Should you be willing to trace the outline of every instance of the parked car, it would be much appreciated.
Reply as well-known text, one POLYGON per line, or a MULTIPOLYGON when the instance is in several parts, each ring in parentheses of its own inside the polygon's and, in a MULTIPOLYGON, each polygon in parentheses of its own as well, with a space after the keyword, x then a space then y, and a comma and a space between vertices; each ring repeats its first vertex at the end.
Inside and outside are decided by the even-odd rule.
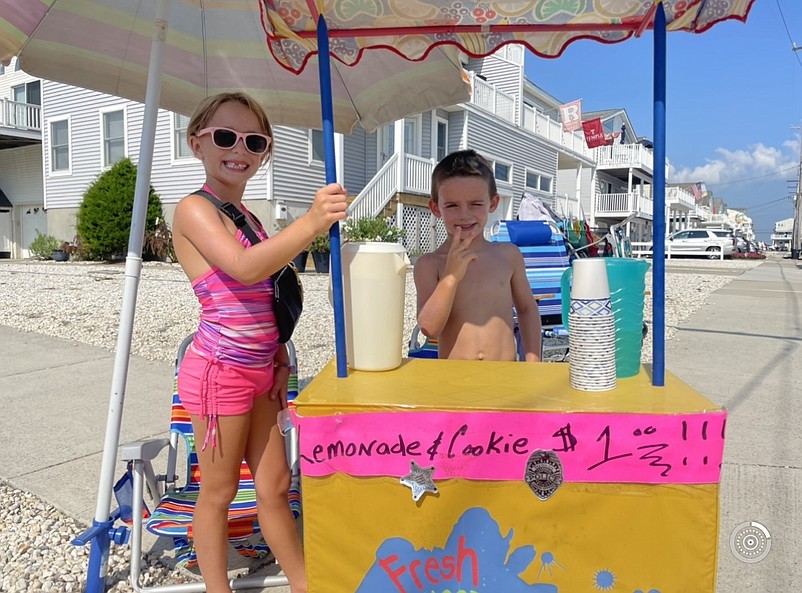
POLYGON ((734 234, 732 230, 724 229, 707 229, 712 231, 717 236, 721 238, 725 238, 729 239, 732 243, 733 247, 733 252, 740 251, 739 246, 739 240, 734 234))
POLYGON ((668 236, 666 240, 666 253, 670 250, 672 255, 706 256, 710 259, 719 259, 722 252, 724 257, 731 256, 735 248, 735 241, 731 231, 724 231, 705 229, 687 229, 677 231, 668 236))
POLYGON ((740 253, 744 253, 744 254, 749 252, 749 243, 744 237, 736 236, 736 251, 740 253))

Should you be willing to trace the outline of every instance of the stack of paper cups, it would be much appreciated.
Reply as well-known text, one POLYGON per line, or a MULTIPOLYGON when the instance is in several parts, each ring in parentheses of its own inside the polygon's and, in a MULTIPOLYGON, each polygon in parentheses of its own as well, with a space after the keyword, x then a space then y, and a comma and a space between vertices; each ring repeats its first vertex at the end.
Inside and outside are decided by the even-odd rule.
POLYGON ((615 328, 605 261, 601 258, 588 258, 573 261, 573 281, 569 314, 569 375, 570 385, 576 389, 588 391, 605 391, 615 389, 616 383, 615 328))

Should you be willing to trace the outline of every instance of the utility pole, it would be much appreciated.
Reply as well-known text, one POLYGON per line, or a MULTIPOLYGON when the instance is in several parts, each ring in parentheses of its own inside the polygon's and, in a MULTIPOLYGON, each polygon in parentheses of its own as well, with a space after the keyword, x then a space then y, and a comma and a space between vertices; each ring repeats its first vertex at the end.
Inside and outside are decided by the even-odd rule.
POLYGON ((797 260, 800 259, 800 252, 802 249, 802 128, 796 127, 800 132, 799 141, 800 139, 800 156, 798 169, 796 190, 794 194, 794 216, 790 249, 791 249, 791 259, 797 260))
MULTIPOLYGON (((800 260, 800 249, 802 249, 802 159, 802 129, 797 128, 800 132, 799 136, 800 146, 800 156, 799 167, 797 177, 797 184, 796 191, 794 195, 794 219, 792 233, 792 238, 790 247, 791 251, 791 259, 800 260)), ((802 48, 793 43, 792 50, 794 52, 801 50, 802 48)))

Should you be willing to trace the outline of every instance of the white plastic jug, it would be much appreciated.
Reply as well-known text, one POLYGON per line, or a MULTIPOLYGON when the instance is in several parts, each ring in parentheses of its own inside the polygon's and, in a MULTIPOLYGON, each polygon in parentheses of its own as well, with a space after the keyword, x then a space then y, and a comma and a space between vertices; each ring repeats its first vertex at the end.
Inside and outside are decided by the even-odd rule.
POLYGON ((343 245, 341 250, 344 281, 344 298, 346 337, 348 366, 356 370, 369 371, 384 371, 396 368, 401 365, 406 272, 410 262, 405 249, 399 243, 371 242, 348 242, 343 245))

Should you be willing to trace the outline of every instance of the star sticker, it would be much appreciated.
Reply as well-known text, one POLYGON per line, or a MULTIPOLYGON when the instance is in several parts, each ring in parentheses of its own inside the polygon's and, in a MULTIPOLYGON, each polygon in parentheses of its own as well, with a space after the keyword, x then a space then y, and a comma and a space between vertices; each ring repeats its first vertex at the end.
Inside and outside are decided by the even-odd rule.
POLYGON ((414 460, 410 462, 410 473, 404 476, 400 479, 400 483, 411 488, 413 500, 417 502, 426 491, 437 495, 438 490, 433 481, 432 476, 435 467, 426 468, 420 467, 414 460))

